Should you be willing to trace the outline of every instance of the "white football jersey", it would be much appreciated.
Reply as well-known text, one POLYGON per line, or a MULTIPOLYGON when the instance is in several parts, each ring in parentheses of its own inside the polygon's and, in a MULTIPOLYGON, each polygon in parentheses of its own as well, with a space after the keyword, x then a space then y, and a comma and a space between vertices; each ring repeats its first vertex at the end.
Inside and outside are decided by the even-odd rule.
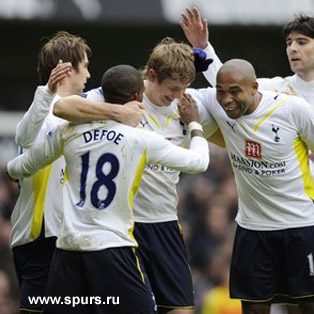
MULTIPOLYGON (((133 236, 133 200, 139 188, 143 172, 146 164, 161 164, 166 168, 170 167, 179 171, 194 173, 205 171, 208 165, 209 159, 208 145, 205 139, 200 137, 191 138, 190 151, 174 145, 157 134, 126 126, 113 121, 108 121, 74 126, 67 124, 49 132, 46 141, 40 146, 24 155, 19 156, 8 164, 8 171, 14 177, 29 175, 51 162, 63 153, 66 161, 64 196, 64 209, 60 235, 57 241, 57 247, 66 250, 96 251, 112 247, 136 246, 137 244, 133 236)), ((59 198, 59 195, 55 194, 55 198, 59 198)))
POLYGON ((203 103, 208 111, 212 114, 224 136, 229 157, 235 176, 237 186, 239 202, 239 209, 236 220, 240 226, 253 230, 276 230, 314 225, 314 183, 310 174, 309 165, 308 149, 314 149, 314 111, 310 104, 301 98, 293 96, 271 92, 262 92, 263 97, 256 110, 248 115, 244 115, 236 120, 229 118, 216 100, 216 89, 208 88, 199 91, 198 97, 203 103))
MULTIPOLYGON (((39 237, 44 222, 45 237, 58 236, 62 214, 62 199, 63 177, 65 164, 63 156, 31 177, 20 180, 20 193, 15 206, 11 217, 11 221, 13 226, 11 237, 11 247, 15 247, 21 245, 31 242, 39 237)), ((48 86, 39 86, 35 93, 32 105, 17 126, 16 137, 17 144, 27 148, 35 147, 44 140, 49 130, 65 122, 52 114, 52 104, 61 97, 50 94, 48 86)), ((28 151, 23 149, 22 152, 28 151)))
MULTIPOLYGON (((178 198, 176 190, 176 184, 178 183, 180 172, 171 168, 151 163, 145 166, 141 187, 134 202, 134 218, 136 222, 153 223, 177 220, 177 206, 178 198)), ((160 107, 155 105, 144 95, 143 102, 145 109, 144 117, 138 127, 143 129, 156 132, 177 146, 187 147, 190 140, 187 129, 181 124, 176 100, 169 106, 160 107)), ((206 138, 214 133, 218 128, 211 117, 200 103, 198 104, 201 120, 206 138)), ((100 101, 104 101, 103 95, 100 88, 86 92, 88 99, 100 101)), ((194 89, 187 89, 186 93, 192 93, 194 89)))
MULTIPOLYGON (((261 78, 257 79, 258 85, 259 90, 264 91, 271 91, 284 93, 301 97, 305 99, 308 103, 314 107, 314 80, 309 82, 302 80, 297 74, 287 77, 261 78)), ((214 49, 208 42, 208 45, 204 51, 205 51, 207 55, 207 59, 212 57, 213 63, 209 67, 207 71, 203 73, 205 77, 210 84, 215 87, 216 85, 216 77, 219 70, 222 64, 220 60, 216 54, 214 49)), ((310 167, 312 176, 314 179, 314 162, 310 160, 310 167)))

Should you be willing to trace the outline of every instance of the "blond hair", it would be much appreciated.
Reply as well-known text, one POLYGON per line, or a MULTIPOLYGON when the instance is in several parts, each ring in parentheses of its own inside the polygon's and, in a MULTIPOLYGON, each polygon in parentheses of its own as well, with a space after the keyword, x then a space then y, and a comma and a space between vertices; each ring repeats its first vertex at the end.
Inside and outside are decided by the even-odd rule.
POLYGON ((176 80, 180 80, 181 82, 189 84, 194 80, 195 76, 194 56, 192 50, 190 46, 184 43, 175 42, 174 38, 166 37, 154 48, 150 55, 146 65, 143 71, 144 78, 147 78, 147 74, 150 69, 153 69, 155 72, 159 83, 166 79, 176 80))

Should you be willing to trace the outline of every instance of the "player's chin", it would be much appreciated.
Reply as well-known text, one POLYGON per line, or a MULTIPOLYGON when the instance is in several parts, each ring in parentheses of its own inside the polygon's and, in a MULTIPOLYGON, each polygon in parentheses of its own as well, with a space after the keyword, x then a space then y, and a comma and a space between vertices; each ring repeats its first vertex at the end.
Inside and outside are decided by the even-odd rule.
POLYGON ((291 62, 290 65, 291 71, 295 73, 297 73, 302 70, 302 67, 298 64, 295 62, 291 62))
POLYGON ((228 116, 229 118, 234 119, 240 118, 241 116, 242 115, 240 110, 238 109, 240 108, 235 108, 237 109, 229 110, 225 110, 225 112, 228 116))

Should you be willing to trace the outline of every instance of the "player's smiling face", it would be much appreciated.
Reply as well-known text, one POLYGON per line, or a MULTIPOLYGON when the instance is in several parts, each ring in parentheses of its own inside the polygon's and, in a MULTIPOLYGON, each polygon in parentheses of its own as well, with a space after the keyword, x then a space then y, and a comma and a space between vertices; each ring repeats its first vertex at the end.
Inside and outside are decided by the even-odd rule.
POLYGON ((173 100, 177 98, 179 99, 184 96, 185 91, 188 86, 188 84, 183 83, 179 80, 165 79, 160 83, 156 82, 156 89, 158 90, 157 94, 158 93, 160 104, 169 105, 171 104, 173 100))
POLYGON ((216 88, 217 92, 216 96, 217 100, 226 113, 230 118, 235 119, 239 118, 244 115, 252 113, 256 109, 254 102, 254 96, 257 92, 257 84, 253 84, 246 79, 240 76, 228 72, 219 73, 217 77, 217 84, 216 88))
POLYGON ((314 72, 314 38, 309 37, 300 33, 292 32, 287 36, 286 41, 286 46, 287 44, 286 50, 290 66, 292 71, 299 74, 305 74, 309 72, 314 72))
POLYGON ((180 81, 181 80, 165 79, 160 83, 156 76, 156 73, 151 69, 148 75, 148 81, 147 81, 145 93, 151 102, 158 106, 168 106, 172 103, 174 99, 178 98, 179 100, 184 94, 186 89, 191 84, 180 81))

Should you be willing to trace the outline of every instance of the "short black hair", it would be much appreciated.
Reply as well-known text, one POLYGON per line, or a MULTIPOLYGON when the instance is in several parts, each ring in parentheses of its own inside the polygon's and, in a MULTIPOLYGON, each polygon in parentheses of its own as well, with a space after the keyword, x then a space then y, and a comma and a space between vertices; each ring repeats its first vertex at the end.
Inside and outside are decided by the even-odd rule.
POLYGON ((314 17, 301 14, 297 15, 296 15, 294 19, 286 24, 283 28, 283 35, 285 39, 292 33, 295 32, 309 37, 314 38, 314 17))
POLYGON ((139 71, 133 67, 129 65, 118 65, 110 68, 105 72, 102 78, 101 85, 103 92, 104 97, 106 102, 124 104, 129 101, 133 99, 134 94, 140 92, 144 87, 143 79, 139 71))

